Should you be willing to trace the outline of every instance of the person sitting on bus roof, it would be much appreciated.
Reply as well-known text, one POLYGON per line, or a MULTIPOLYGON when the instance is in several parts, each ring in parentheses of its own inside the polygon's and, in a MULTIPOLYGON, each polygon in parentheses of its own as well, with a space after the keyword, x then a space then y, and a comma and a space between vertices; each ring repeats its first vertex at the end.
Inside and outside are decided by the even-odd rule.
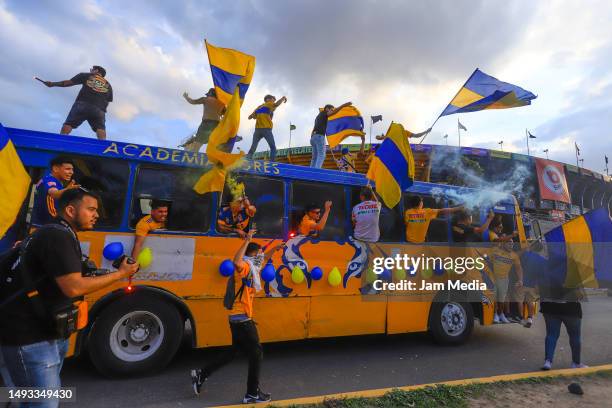
POLYGON ((298 227, 298 235, 317 237, 324 228, 328 219, 330 211, 333 202, 329 200, 324 203, 325 210, 322 216, 321 213, 321 207, 317 204, 312 203, 306 206, 304 215, 302 218, 298 227))
POLYGON ((461 209, 456 215, 454 224, 452 228, 453 242, 460 242, 464 243, 469 242, 482 242, 482 235, 488 228, 494 217, 493 211, 490 211, 486 220, 481 226, 472 226, 472 215, 467 210, 461 209))
POLYGON ((406 241, 413 243, 423 243, 425 241, 431 220, 442 214, 453 213, 461 210, 464 206, 437 209, 427 208, 423 208, 423 199, 419 196, 411 196, 408 200, 408 210, 405 211, 404 218, 406 229, 406 241))
MULTIPOLYGON (((355 156, 350 152, 349 148, 345 147, 341 149, 341 156, 335 160, 339 170, 345 172, 349 172, 356 173, 357 171, 355 165, 355 156)), ((362 142, 360 150, 358 154, 359 157, 363 157, 364 153, 365 140, 365 136, 361 136, 362 142)))
POLYGON ((50 161, 51 172, 45 176, 37 183, 32 216, 32 224, 37 227, 48 223, 57 216, 56 205, 57 201, 66 191, 80 187, 73 179, 74 169, 73 161, 65 156, 58 156, 50 161))
POLYGON ((61 134, 70 134, 73 128, 77 128, 86 120, 92 129, 96 134, 98 139, 102 140, 106 139, 105 121, 106 111, 108 104, 113 101, 113 92, 111 84, 105 79, 106 71, 103 67, 95 65, 91 68, 89 73, 80 73, 69 80, 65 80, 57 82, 42 81, 48 87, 68 87, 76 85, 83 85, 60 131, 61 134))
POLYGON ((371 186, 363 187, 360 193, 360 203, 353 207, 352 214, 352 221, 354 229, 353 236, 356 240, 373 243, 378 241, 380 237, 379 219, 382 205, 378 200, 371 186))
POLYGON ((270 161, 274 161, 276 156, 277 151, 274 138, 272 131, 273 126, 272 119, 275 109, 283 103, 287 103, 287 98, 284 96, 277 101, 273 95, 266 95, 264 98, 264 103, 257 108, 249 115, 248 119, 256 119, 255 129, 251 146, 247 154, 247 159, 252 159, 252 157, 255 152, 260 141, 263 137, 268 142, 270 149, 270 161))
POLYGON ((181 146, 179 147, 183 147, 188 151, 198 152, 203 145, 208 143, 210 135, 219 123, 222 115, 224 114, 226 108, 224 104, 217 98, 215 89, 211 87, 204 97, 194 99, 190 98, 187 92, 183 93, 184 100, 193 105, 203 104, 203 115, 201 123, 198 128, 196 134, 181 146))
POLYGON ((137 258, 141 251, 146 238, 150 232, 157 230, 165 229, 168 216, 169 207, 170 203, 165 200, 152 199, 151 202, 151 214, 143 217, 137 224, 135 230, 135 236, 134 245, 131 254, 132 259, 137 259, 137 258))
POLYGON ((249 222, 256 212, 256 207, 251 204, 247 196, 243 196, 237 198, 230 202, 229 206, 223 207, 219 213, 217 224, 219 231, 225 233, 236 233, 242 238, 246 237, 249 227, 249 222))

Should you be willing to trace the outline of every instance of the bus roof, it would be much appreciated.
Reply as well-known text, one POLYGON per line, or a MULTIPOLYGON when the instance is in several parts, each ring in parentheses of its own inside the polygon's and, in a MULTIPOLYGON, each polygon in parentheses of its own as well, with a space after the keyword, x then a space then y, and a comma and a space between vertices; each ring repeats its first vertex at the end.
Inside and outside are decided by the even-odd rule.
MULTIPOLYGON (((136 162, 207 169, 209 165, 205 154, 163 147, 152 146, 108 140, 101 140, 76 136, 69 136, 45 132, 23 129, 6 127, 9 137, 17 148, 19 155, 26 165, 47 167, 49 158, 42 162, 40 157, 33 153, 37 151, 46 151, 50 154, 59 153, 68 155, 77 154, 122 159, 136 162)), ((358 186, 364 186, 368 183, 364 174, 343 172, 337 170, 319 169, 282 163, 257 160, 252 161, 246 160, 240 171, 253 174, 272 176, 318 182, 324 182, 358 186)), ((451 191, 460 194, 478 191, 472 188, 417 181, 405 191, 429 195, 435 187, 446 193, 451 191)), ((514 204, 513 197, 509 194, 501 201, 505 204, 514 204)))

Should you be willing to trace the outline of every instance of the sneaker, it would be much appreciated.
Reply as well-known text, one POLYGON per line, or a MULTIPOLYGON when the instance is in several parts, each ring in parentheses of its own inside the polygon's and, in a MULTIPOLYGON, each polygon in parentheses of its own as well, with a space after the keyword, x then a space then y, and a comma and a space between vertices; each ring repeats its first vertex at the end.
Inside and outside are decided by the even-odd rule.
POLYGON ((207 378, 203 373, 202 369, 192 369, 191 372, 191 377, 193 389, 195 395, 199 395, 201 391, 202 386, 207 379, 207 378))
POLYGON ((552 362, 548 360, 545 360, 544 364, 541 369, 547 371, 551 369, 552 367, 552 362))
POLYGON ((259 390, 257 395, 256 396, 248 394, 246 394, 243 400, 243 404, 251 404, 271 401, 271 395, 263 392, 259 390))
POLYGON ((533 324, 533 320, 530 316, 523 325, 526 328, 531 328, 533 324))
POLYGON ((589 366, 581 363, 576 364, 578 363, 576 363, 572 362, 571 367, 572 368, 586 368, 589 366))
POLYGON ((504 314, 501 314, 499 318, 500 322, 506 324, 511 322, 506 318, 504 314))
POLYGON ((493 323, 496 324, 500 323, 499 315, 497 314, 494 315, 493 323))
POLYGON ((509 317, 510 322, 515 323, 520 323, 522 322, 522 318, 518 316, 513 316, 509 317))

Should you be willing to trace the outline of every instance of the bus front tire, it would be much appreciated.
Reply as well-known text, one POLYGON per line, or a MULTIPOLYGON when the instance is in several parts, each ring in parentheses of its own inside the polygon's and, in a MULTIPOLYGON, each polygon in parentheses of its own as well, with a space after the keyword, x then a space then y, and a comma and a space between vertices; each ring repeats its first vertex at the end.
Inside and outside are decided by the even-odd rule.
POLYGON ((121 376, 153 372, 166 366, 171 360, 179 348, 183 335, 184 322, 177 308, 168 302, 151 295, 131 294, 120 298, 104 309, 96 319, 92 327, 88 342, 89 357, 99 372, 107 376, 121 376))
POLYGON ((464 343, 470 336, 474 326, 474 315, 472 307, 468 302, 445 301, 443 302, 433 302, 431 308, 429 322, 429 330, 435 342, 444 345, 454 345, 464 343))

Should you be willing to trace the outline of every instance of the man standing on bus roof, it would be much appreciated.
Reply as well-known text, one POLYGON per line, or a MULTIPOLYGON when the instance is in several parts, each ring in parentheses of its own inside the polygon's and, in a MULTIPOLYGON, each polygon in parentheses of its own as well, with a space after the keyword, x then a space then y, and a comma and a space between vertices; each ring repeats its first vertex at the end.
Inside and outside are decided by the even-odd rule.
POLYGON ((353 236, 356 240, 373 243, 377 242, 380 238, 379 219, 382 205, 378 200, 371 186, 363 187, 360 193, 360 203, 353 207, 352 212, 352 221, 354 229, 353 236))
POLYGON ((56 203, 65 192, 80 187, 73 179, 74 169, 73 161, 65 156, 59 156, 51 160, 50 165, 51 169, 50 173, 45 176, 37 183, 32 215, 32 225, 38 227, 51 222, 57 216, 56 203))
POLYGON ((287 97, 283 96, 277 101, 273 95, 266 95, 264 98, 264 104, 261 105, 247 118, 252 119, 256 119, 256 124, 251 147, 248 152, 247 158, 251 159, 256 150, 261 139, 263 138, 268 142, 270 149, 270 161, 274 161, 276 156, 276 151, 277 151, 274 138, 272 131, 273 125, 272 121, 273 113, 278 106, 287 101, 287 97))
POLYGON ((243 404, 250 404, 271 401, 271 395, 261 391, 259 387, 259 380, 263 353, 256 325, 253 319, 253 301, 256 293, 262 289, 262 284, 259 276, 261 267, 266 264, 275 252, 282 248, 284 244, 273 247, 264 253, 260 245, 251 241, 256 230, 251 228, 233 259, 235 269, 233 277, 235 282, 233 302, 228 316, 232 339, 231 348, 217 357, 217 359, 203 368, 191 370, 192 384, 195 394, 199 395, 203 384, 213 373, 233 360, 239 350, 243 351, 247 354, 249 363, 248 368, 247 391, 243 399, 243 404))
POLYGON ((310 204, 306 206, 304 215, 298 227, 298 235, 317 237, 324 228, 328 219, 330 211, 333 202, 329 200, 324 203, 325 210, 322 216, 321 214, 321 207, 316 204, 310 204))
POLYGON ((199 126, 195 135, 182 145, 188 151, 198 152, 203 145, 208 143, 210 135, 219 123, 226 108, 224 104, 217 98, 215 89, 211 87, 204 97, 196 99, 190 98, 187 92, 183 92, 183 96, 187 102, 193 105, 203 105, 203 114, 201 123, 199 126))
POLYGON ((423 199, 419 196, 411 196, 408 200, 408 209, 405 213, 404 218, 406 229, 406 240, 411 243, 423 243, 425 241, 431 220, 437 217, 441 214, 445 214, 457 212, 463 208, 463 206, 437 209, 427 208, 423 208, 423 199))
POLYGON ((228 206, 223 207, 219 213, 217 224, 219 231, 225 233, 237 233, 240 237, 245 238, 247 234, 250 220, 256 214, 256 207, 251 204, 247 196, 243 196, 232 200, 228 206))
POLYGON ((151 214, 143 217, 137 224, 135 230, 135 237, 134 244, 131 255, 132 259, 137 259, 141 251, 146 238, 150 232, 157 230, 165 229, 168 216, 169 202, 164 200, 153 199, 151 202, 151 214))
MULTIPOLYGON (((329 116, 335 115, 340 110, 345 107, 350 106, 353 102, 347 102, 336 108, 330 104, 325 105, 323 109, 322 108, 317 116, 316 115, 314 126, 311 135, 310 143, 312 147, 312 154, 310 167, 317 168, 322 168, 326 155, 326 140, 325 138, 328 120, 329 116)), ((361 140, 365 140, 364 136, 361 140)))
POLYGON ((65 80, 57 82, 43 81, 47 87, 68 87, 76 85, 83 85, 60 131, 61 134, 70 134, 73 128, 77 128, 86 120, 92 129, 96 134, 98 139, 102 140, 106 139, 105 120, 108 103, 113 101, 113 92, 111 84, 105 79, 106 71, 103 67, 95 65, 91 68, 89 73, 80 73, 69 80, 65 80))

